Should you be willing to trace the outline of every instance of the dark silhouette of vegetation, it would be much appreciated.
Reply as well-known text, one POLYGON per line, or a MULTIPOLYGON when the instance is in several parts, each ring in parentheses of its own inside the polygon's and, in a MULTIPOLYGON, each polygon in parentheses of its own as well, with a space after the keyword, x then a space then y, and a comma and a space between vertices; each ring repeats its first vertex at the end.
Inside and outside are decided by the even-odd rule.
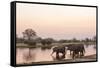
POLYGON ((60 40, 57 42, 62 43, 66 43, 68 41, 66 40, 60 40))
POLYGON ((47 39, 42 39, 41 42, 42 45, 51 45, 53 41, 54 42, 55 41, 51 38, 45 38, 47 39))
POLYGON ((29 43, 27 44, 32 45, 36 46, 34 45, 36 45, 36 41, 32 40, 27 42, 29 43))
POLYGON ((30 29, 26 29, 23 33, 22 31, 23 35, 24 43, 25 43, 29 45, 36 45, 36 41, 34 39, 35 35, 36 37, 36 32, 34 30, 30 29))
POLYGON ((36 32, 34 30, 30 29, 26 29, 23 33, 22 31, 23 35, 23 38, 28 40, 32 40, 34 37, 35 35, 36 37, 36 32))
POLYGON ((23 37, 24 38, 19 37, 16 33, 16 42, 18 43, 22 43, 35 46, 36 47, 37 46, 41 46, 44 50, 46 48, 50 48, 53 46, 50 44, 55 43, 83 43, 87 45, 96 43, 96 41, 97 37, 95 36, 94 36, 90 38, 87 37, 87 38, 80 40, 79 40, 76 38, 75 37, 71 39, 65 39, 55 40, 52 38, 46 38, 42 39, 42 38, 37 36, 36 32, 32 29, 30 28, 31 29, 26 29, 23 33, 22 31, 23 37), (37 45, 38 44, 40 45, 37 45))
POLYGON ((42 38, 40 37, 39 37, 35 39, 36 43, 41 43, 42 38))
POLYGON ((95 35, 93 38, 94 43, 95 42, 96 42, 97 37, 95 35))
POLYGON ((77 40, 75 37, 74 39, 73 37, 72 42, 80 42, 80 40, 77 40))
POLYGON ((42 45, 46 45, 46 40, 44 39, 42 39, 41 42, 42 45))
POLYGON ((46 38, 45 41, 46 39, 46 44, 49 45, 51 45, 54 40, 51 38, 46 38))
POLYGON ((76 42, 80 42, 80 40, 78 40, 75 38, 69 40, 65 39, 62 39, 57 42, 61 43, 69 43, 76 42))

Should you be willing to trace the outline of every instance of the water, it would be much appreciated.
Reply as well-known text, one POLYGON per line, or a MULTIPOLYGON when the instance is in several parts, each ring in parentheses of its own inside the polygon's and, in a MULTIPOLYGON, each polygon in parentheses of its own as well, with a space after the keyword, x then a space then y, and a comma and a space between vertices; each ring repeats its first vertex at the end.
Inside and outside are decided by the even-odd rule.
MULTIPOLYGON (((56 60, 55 56, 56 54, 55 53, 51 56, 52 51, 52 47, 51 49, 47 49, 43 50, 40 48, 17 48, 16 51, 17 49, 16 54, 17 57, 16 58, 16 63, 19 64, 27 63, 34 62, 48 61, 52 61, 56 60)), ((87 48, 85 45, 85 51, 86 49, 85 56, 96 54, 96 49, 93 47, 96 45, 89 45, 87 48)), ((65 58, 66 59, 72 59, 68 50, 65 58)), ((63 54, 58 54, 61 55, 63 54)))

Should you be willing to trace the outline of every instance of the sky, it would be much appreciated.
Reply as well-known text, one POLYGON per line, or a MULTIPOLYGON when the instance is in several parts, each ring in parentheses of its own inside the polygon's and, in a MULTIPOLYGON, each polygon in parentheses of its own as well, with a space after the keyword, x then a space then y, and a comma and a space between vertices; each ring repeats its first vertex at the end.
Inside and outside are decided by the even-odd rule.
POLYGON ((73 39, 71 38, 83 39, 87 37, 90 38, 96 35, 96 8, 94 7, 84 7, 68 6, 51 5, 37 4, 20 3, 17 3, 16 18, 16 29, 18 37, 22 37, 22 31, 23 33, 25 29, 30 28, 31 28, 36 32, 37 36, 44 38, 53 38, 58 40, 61 39, 73 39))

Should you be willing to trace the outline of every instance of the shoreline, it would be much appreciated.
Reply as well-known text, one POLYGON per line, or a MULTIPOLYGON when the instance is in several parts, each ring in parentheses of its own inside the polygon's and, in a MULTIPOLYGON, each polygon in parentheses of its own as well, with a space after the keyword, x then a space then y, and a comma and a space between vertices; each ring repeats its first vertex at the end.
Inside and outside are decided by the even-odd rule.
POLYGON ((96 61, 97 60, 96 55, 97 54, 93 54, 93 55, 84 56, 81 58, 77 58, 73 60, 74 59, 66 59, 60 60, 50 61, 46 61, 34 62, 29 63, 17 64, 18 65, 25 65, 34 64, 32 65, 41 64, 53 64, 57 63, 55 64, 60 63, 70 63, 75 62, 73 63, 78 62, 90 62, 88 61, 92 62, 90 61, 96 61))
MULTIPOLYGON (((78 43, 52 43, 51 45, 45 45, 45 46, 40 44, 34 45, 29 45, 22 43, 17 43, 16 46, 16 48, 38 48, 38 47, 51 48, 53 46, 62 46, 60 45, 64 46, 68 44, 77 44, 78 43)), ((90 46, 91 45, 96 45, 96 44, 92 42, 88 42, 90 46)), ((79 45, 80 44, 82 44, 84 42, 78 42, 79 45)), ((84 43, 85 45, 87 44, 85 43, 84 43)))

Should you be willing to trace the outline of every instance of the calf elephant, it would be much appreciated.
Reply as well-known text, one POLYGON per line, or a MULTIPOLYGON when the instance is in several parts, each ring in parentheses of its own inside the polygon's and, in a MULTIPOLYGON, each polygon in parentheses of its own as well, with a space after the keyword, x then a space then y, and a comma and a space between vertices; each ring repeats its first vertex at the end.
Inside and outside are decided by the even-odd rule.
POLYGON ((60 53, 64 54, 61 56, 65 58, 66 50, 66 48, 64 47, 55 47, 54 46, 53 51, 51 55, 55 52, 56 52, 56 57, 59 57, 59 53, 60 53))

